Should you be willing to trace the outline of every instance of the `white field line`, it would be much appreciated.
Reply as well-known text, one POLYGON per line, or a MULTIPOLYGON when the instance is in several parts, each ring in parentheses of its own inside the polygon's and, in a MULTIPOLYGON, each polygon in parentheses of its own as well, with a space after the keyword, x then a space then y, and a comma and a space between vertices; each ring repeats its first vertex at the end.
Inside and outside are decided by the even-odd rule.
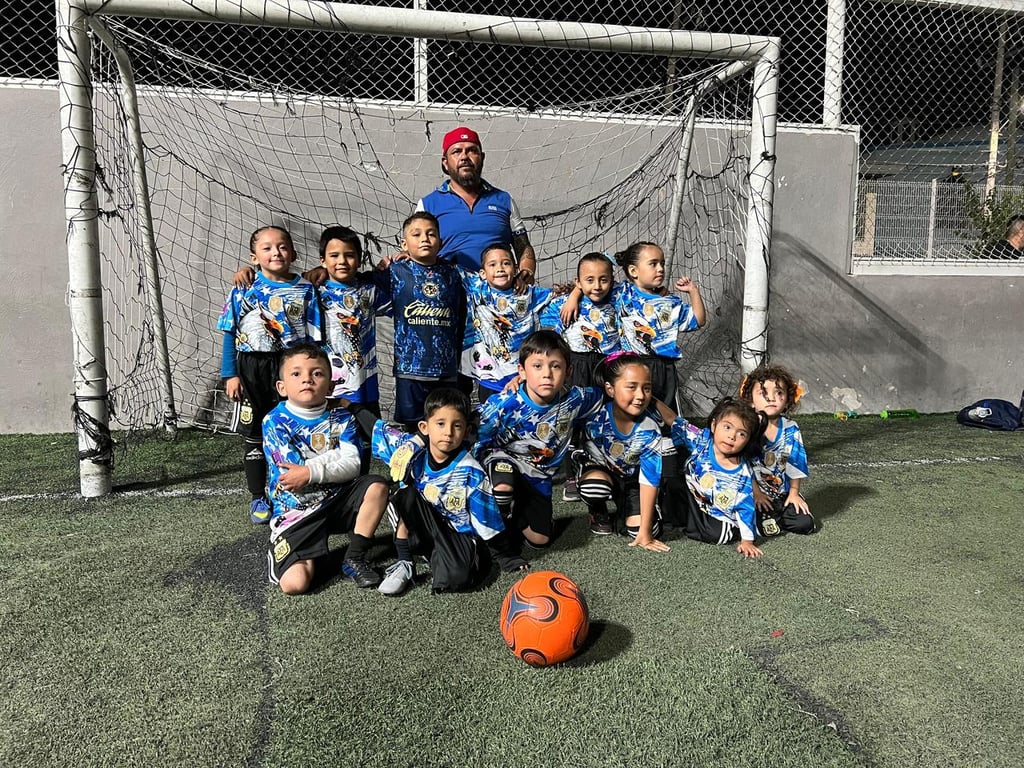
MULTIPOLYGON (((1017 462, 1024 461, 1024 456, 976 456, 974 457, 928 458, 869 462, 831 462, 810 464, 809 468, 816 471, 833 469, 846 470, 943 465, 951 465, 998 462, 1017 462)), ((143 490, 115 491, 111 494, 110 498, 176 498, 242 496, 245 490, 239 488, 222 488, 195 487, 163 490, 143 490)), ((79 493, 67 492, 24 494, 0 496, 0 503, 10 503, 23 501, 69 499, 80 498, 79 493)))

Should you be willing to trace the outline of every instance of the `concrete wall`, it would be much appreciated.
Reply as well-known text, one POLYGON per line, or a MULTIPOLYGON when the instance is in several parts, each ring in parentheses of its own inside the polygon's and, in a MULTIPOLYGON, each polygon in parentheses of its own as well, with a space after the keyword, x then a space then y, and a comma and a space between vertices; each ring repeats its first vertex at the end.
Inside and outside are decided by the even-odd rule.
MULTIPOLYGON (((803 412, 847 409, 870 413, 886 407, 915 407, 923 411, 951 410, 983 395, 1014 399, 1023 383, 1016 331, 1024 318, 1018 286, 1024 277, 930 277, 856 276, 848 275, 857 148, 852 135, 785 129, 779 135, 769 346, 773 359, 792 368, 809 386, 803 412)), ((0 289, 4 311, 0 323, 0 432, 69 431, 72 381, 69 320, 64 300, 67 279, 56 89, 1 88, 0 173, 4 202, 0 219, 0 262, 7 278, 0 289)), ((437 168, 431 161, 415 186, 415 196, 426 193, 437 180, 437 168)), ((502 185, 517 193, 515 175, 501 175, 502 185)))

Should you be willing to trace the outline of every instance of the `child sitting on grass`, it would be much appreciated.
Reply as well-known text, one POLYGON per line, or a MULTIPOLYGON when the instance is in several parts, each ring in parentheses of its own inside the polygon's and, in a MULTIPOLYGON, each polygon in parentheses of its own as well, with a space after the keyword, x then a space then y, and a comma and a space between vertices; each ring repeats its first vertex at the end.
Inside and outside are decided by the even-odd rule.
POLYGON ((502 516, 521 530, 527 545, 537 549, 547 547, 553 534, 552 479, 566 454, 573 429, 585 423, 600 407, 604 395, 597 389, 573 387, 563 389, 568 373, 570 353, 565 341, 552 330, 540 330, 528 337, 519 350, 519 387, 489 398, 481 407, 481 420, 475 452, 488 472, 502 516))
POLYGON ((471 420, 471 408, 467 396, 454 388, 441 388, 431 392, 426 398, 424 419, 419 422, 419 435, 403 433, 378 420, 373 429, 373 455, 391 465, 393 478, 401 483, 392 503, 397 518, 395 538, 398 561, 387 569, 378 591, 389 596, 400 595, 415 581, 414 554, 430 556, 433 593, 472 590, 489 573, 489 552, 505 573, 529 569, 507 535, 486 474, 470 452, 466 441, 471 420))
POLYGON ((784 532, 807 534, 814 532, 815 524, 806 501, 800 493, 802 480, 808 476, 807 456, 798 424, 787 417, 799 399, 797 381, 788 370, 780 366, 761 366, 746 376, 741 384, 739 396, 767 417, 767 425, 753 460, 755 482, 753 489, 755 506, 760 513, 760 530, 766 536, 777 536, 784 532))
POLYGON ((332 386, 330 362, 325 352, 314 344, 293 346, 282 354, 277 391, 287 399, 272 410, 263 421, 263 448, 269 470, 267 491, 273 505, 268 556, 269 577, 286 594, 303 594, 312 586, 316 561, 328 552, 328 536, 333 533, 353 533, 342 566, 342 573, 362 588, 377 586, 381 577, 366 563, 366 551, 388 504, 388 483, 377 475, 360 476, 358 441, 353 417, 344 408, 327 409, 327 398, 332 386))
POLYGON ((752 440, 755 444, 761 433, 762 425, 758 415, 748 403, 728 396, 716 405, 709 418, 709 428, 701 429, 676 414, 662 402, 655 401, 662 418, 672 423, 672 440, 675 445, 688 451, 685 461, 685 483, 688 491, 680 491, 685 499, 686 518, 684 528, 688 537, 705 543, 726 544, 739 540, 737 550, 743 557, 760 557, 764 552, 754 544, 758 534, 757 515, 753 499, 753 475, 747 453, 752 440))

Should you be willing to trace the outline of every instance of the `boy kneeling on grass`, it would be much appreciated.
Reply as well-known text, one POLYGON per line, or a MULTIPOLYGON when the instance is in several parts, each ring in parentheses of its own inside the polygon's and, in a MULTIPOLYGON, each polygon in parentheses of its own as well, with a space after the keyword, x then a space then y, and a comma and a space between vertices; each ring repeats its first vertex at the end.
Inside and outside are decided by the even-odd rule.
POLYGON ((360 457, 355 419, 345 408, 327 408, 327 397, 332 387, 331 366, 326 353, 314 344, 301 344, 283 351, 277 390, 286 400, 275 407, 263 420, 263 447, 269 471, 267 489, 272 508, 268 562, 270 578, 285 594, 303 594, 313 583, 315 560, 328 553, 328 536, 333 533, 353 533, 342 566, 342 573, 362 588, 378 586, 381 576, 366 563, 365 553, 388 504, 388 482, 377 475, 360 476, 360 457))
POLYGON ((377 419, 373 429, 373 455, 391 465, 393 479, 399 481, 399 488, 392 500, 397 519, 395 539, 398 561, 388 568, 379 589, 382 594, 394 596, 402 593, 414 583, 415 574, 412 554, 429 556, 433 593, 465 591, 475 588, 489 572, 491 556, 505 573, 527 570, 530 565, 518 554, 518 543, 508 536, 487 476, 470 451, 467 440, 471 419, 471 406, 465 394, 453 388, 440 388, 427 394, 418 435, 408 434, 377 419))

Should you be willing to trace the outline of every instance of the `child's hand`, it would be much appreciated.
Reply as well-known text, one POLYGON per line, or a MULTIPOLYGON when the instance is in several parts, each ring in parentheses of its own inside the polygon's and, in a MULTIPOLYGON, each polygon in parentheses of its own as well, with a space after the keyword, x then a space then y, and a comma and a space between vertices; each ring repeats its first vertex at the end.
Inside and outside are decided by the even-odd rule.
POLYGON ((250 287, 253 283, 256 275, 254 268, 250 266, 245 266, 235 272, 232 278, 233 287, 244 289, 250 287))
POLYGON ((401 250, 388 257, 386 254, 381 256, 376 266, 376 270, 387 270, 393 262, 408 260, 411 258, 409 253, 405 250, 401 250))
POLYGON ((508 382, 502 390, 502 394, 517 391, 522 383, 522 379, 517 375, 508 382))
POLYGON ((524 268, 519 270, 516 276, 515 283, 515 294, 525 294, 529 287, 535 284, 535 274, 533 270, 528 268, 524 268))
POLYGON ((551 290, 552 295, 556 297, 569 294, 575 286, 574 283, 556 283, 552 285, 551 290))
POLYGON ((638 533, 637 537, 630 542, 628 546, 639 546, 648 551, 663 552, 670 551, 670 547, 664 543, 648 535, 642 533, 638 533))
POLYGON ((756 510, 765 513, 772 511, 773 506, 770 497, 769 498, 755 481, 753 488, 753 496, 756 510))
POLYGON ((799 493, 791 491, 786 498, 786 505, 792 505, 799 514, 810 515, 809 507, 806 501, 799 493))
POLYGON ((579 302, 582 294, 574 291, 569 294, 560 312, 560 319, 563 325, 567 327, 575 321, 579 314, 579 302))
POLYGON ((675 290, 685 293, 690 294, 694 291, 698 290, 697 284, 687 277, 683 277, 676 280, 675 285, 675 290))
POLYGON ((322 286, 327 280, 329 276, 327 269, 322 266, 317 266, 301 274, 304 278, 318 287, 322 286))
POLYGON ((282 472, 278 482, 281 487, 288 491, 294 491, 299 490, 307 485, 310 479, 310 474, 309 470, 306 466, 283 461, 278 465, 282 472))
POLYGON ((236 402, 242 399, 244 392, 240 377, 234 376, 225 380, 225 391, 227 395, 231 400, 236 402))
POLYGON ((763 556, 763 551, 750 541, 742 541, 737 545, 737 550, 744 558, 757 558, 763 556))

